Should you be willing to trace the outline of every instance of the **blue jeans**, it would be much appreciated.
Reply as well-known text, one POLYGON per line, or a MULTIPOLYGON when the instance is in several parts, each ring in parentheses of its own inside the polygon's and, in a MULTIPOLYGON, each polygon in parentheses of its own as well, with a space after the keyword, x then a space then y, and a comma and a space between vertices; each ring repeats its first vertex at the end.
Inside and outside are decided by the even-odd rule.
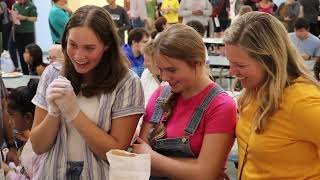
POLYGON ((83 161, 79 161, 75 162, 67 162, 67 173, 66 171, 67 180, 79 180, 83 169, 83 163, 84 165, 83 161))
POLYGON ((145 26, 145 24, 143 20, 140 19, 142 18, 134 18, 136 19, 132 19, 132 27, 135 28, 144 28, 145 26))

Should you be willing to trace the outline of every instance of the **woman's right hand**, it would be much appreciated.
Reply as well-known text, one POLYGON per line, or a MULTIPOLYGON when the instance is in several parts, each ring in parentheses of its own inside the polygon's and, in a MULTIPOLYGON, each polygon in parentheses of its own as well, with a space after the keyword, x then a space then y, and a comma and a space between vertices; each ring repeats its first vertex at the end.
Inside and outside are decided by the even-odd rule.
POLYGON ((65 84, 63 79, 57 78, 59 79, 56 79, 50 83, 46 91, 46 98, 48 105, 48 114, 53 116, 58 117, 61 113, 58 107, 54 101, 54 100, 63 96, 63 93, 65 89, 65 84))

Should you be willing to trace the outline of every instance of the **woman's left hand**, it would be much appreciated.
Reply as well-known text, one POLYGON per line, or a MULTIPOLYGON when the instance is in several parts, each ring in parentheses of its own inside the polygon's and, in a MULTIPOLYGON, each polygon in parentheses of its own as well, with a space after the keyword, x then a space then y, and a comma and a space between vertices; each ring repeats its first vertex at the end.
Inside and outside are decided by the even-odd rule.
POLYGON ((133 153, 142 154, 151 154, 153 151, 149 144, 148 144, 143 140, 141 138, 137 137, 137 143, 139 144, 134 144, 132 145, 133 149, 133 153))

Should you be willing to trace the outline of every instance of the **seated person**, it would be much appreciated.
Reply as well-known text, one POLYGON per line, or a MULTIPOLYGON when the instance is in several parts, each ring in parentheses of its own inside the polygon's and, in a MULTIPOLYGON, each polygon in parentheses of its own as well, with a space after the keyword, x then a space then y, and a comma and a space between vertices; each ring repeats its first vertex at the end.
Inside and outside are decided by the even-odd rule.
POLYGON ((292 42, 299 51, 304 60, 313 60, 309 63, 307 63, 307 66, 309 66, 309 69, 312 69, 316 60, 320 58, 320 39, 310 33, 309 32, 310 28, 310 24, 308 20, 304 18, 299 18, 295 21, 294 26, 294 31, 296 32, 290 33, 289 32, 289 36, 292 42))
POLYGON ((149 39, 149 35, 147 31, 143 28, 135 28, 129 32, 128 39, 128 43, 123 46, 122 48, 124 52, 129 60, 131 65, 131 68, 140 78, 144 69, 144 60, 141 50, 143 46, 149 39))
POLYGON ((50 64, 54 63, 55 62, 60 61, 60 62, 64 61, 64 54, 63 54, 61 45, 55 44, 51 46, 48 51, 48 56, 47 58, 50 64))
POLYGON ((43 61, 43 54, 41 49, 37 44, 31 43, 32 44, 28 44, 25 48, 24 55, 23 53, 25 63, 28 65, 30 75, 34 75, 41 76, 42 73, 47 65, 43 61))

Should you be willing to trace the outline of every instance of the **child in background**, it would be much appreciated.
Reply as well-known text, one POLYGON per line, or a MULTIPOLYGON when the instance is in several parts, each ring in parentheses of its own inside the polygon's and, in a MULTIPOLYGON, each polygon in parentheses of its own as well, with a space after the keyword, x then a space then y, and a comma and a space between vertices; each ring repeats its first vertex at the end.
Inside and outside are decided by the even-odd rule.
POLYGON ((35 105, 31 101, 36 92, 37 86, 40 79, 31 78, 27 86, 23 86, 12 90, 11 91, 8 97, 8 112, 13 125, 17 132, 16 137, 21 143, 22 141, 21 148, 17 151, 21 151, 20 161, 20 165, 16 167, 11 165, 10 164, 10 168, 7 164, 3 163, 3 169, 6 176, 6 179, 10 180, 17 179, 29 179, 33 177, 38 168, 35 166, 39 166, 41 158, 41 156, 37 156, 33 151, 29 138, 30 131, 32 127, 34 116, 35 109, 35 105))
POLYGON ((42 50, 41 49, 37 44, 31 43, 32 44, 28 44, 25 48, 25 51, 23 55, 25 61, 28 66, 30 75, 36 75, 41 76, 42 73, 47 65, 47 64, 44 63, 42 58, 43 56, 42 50))
POLYGON ((61 62, 65 61, 64 60, 64 56, 63 54, 61 45, 57 44, 55 44, 51 46, 48 51, 48 55, 47 59, 49 62, 49 64, 51 64, 58 61, 61 62))

